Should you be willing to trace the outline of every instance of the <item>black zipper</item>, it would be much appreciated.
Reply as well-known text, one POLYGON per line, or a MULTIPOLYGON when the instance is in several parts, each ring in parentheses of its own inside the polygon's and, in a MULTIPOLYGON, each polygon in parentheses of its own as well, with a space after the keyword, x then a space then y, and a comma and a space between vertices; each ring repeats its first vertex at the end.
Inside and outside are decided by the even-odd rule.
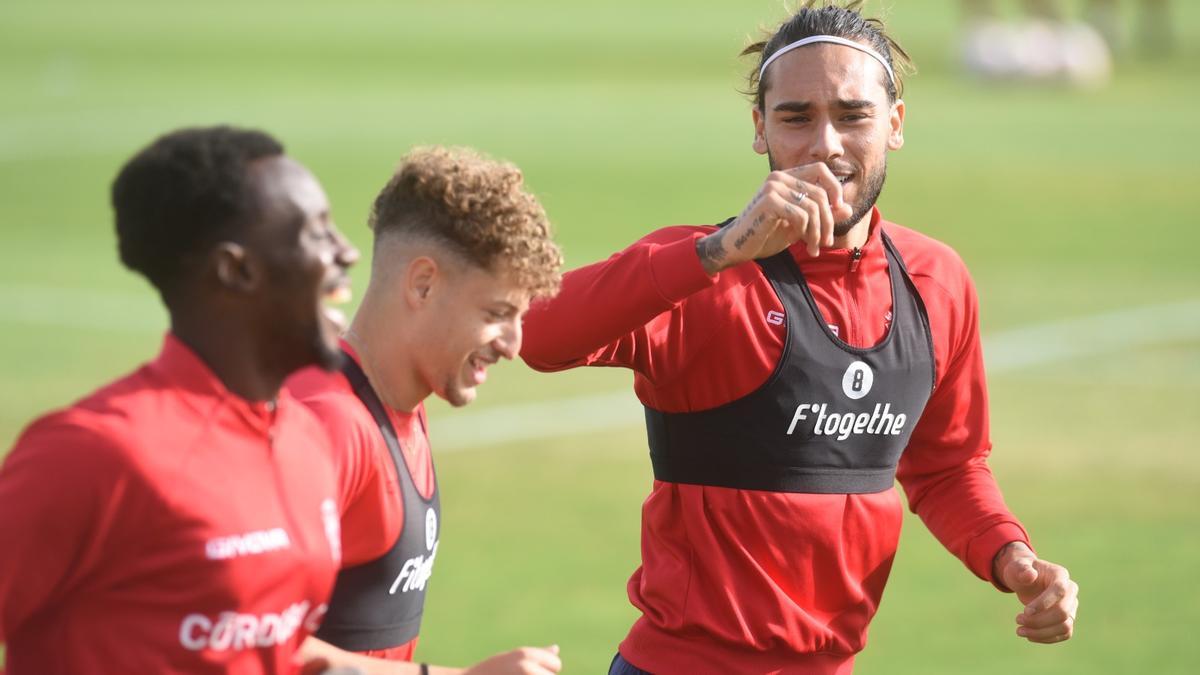
POLYGON ((858 247, 852 248, 849 266, 849 272, 856 272, 863 255, 862 250, 858 247))

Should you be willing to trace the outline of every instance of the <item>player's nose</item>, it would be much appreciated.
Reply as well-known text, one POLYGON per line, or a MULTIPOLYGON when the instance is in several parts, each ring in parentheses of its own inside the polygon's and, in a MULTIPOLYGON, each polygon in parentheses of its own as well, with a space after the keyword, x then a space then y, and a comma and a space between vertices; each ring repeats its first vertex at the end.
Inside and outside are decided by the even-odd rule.
POLYGON ((342 268, 348 268, 357 263, 360 258, 360 253, 356 247, 343 235, 339 231, 335 231, 334 236, 334 244, 336 248, 335 260, 342 268))
POLYGON ((841 134, 831 120, 827 120, 819 124, 814 135, 810 151, 812 159, 816 161, 826 162, 841 157, 844 151, 841 134))
POLYGON ((522 323, 519 318, 515 318, 507 323, 499 336, 495 342, 495 347, 500 356, 511 361, 519 353, 523 338, 522 323))

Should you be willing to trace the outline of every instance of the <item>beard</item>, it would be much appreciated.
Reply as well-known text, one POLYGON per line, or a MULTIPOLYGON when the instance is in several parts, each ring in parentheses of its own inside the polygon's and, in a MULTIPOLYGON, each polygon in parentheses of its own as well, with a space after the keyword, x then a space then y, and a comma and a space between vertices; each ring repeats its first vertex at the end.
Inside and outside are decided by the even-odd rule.
POLYGON ((340 370, 344 364, 345 357, 339 344, 331 346, 319 329, 312 337, 310 345, 310 351, 315 362, 322 369, 329 372, 340 370))
MULTIPOLYGON (((834 235, 838 237, 844 236, 868 214, 872 211, 885 184, 887 169, 886 155, 880 167, 868 175, 859 178, 859 188, 857 198, 850 204, 852 208, 852 214, 849 218, 836 222, 834 228, 834 235)), ((767 153, 770 169, 774 171, 781 170, 769 149, 767 153)), ((850 167, 840 166, 835 163, 829 166, 831 170, 843 170, 850 167)))
MULTIPOLYGON (((340 344, 340 328, 324 316, 323 307, 306 305, 291 311, 277 311, 264 318, 269 327, 265 341, 270 351, 269 359, 290 373, 313 365, 327 371, 337 371, 344 365, 344 359, 340 344)), ((290 298, 282 294, 277 294, 271 306, 282 310, 290 298)))

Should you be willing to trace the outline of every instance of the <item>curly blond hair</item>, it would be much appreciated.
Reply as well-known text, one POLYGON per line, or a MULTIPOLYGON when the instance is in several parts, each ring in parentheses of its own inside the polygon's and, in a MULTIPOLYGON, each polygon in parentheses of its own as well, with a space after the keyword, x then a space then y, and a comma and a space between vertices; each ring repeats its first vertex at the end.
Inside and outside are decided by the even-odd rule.
POLYGON ((378 239, 389 233, 408 234, 430 238, 446 246, 472 263, 488 271, 510 274, 518 284, 536 297, 553 296, 560 284, 561 251, 551 238, 551 228, 543 208, 534 196, 524 190, 522 173, 515 165, 490 159, 471 149, 434 146, 416 148, 403 158, 400 167, 375 200, 370 219, 370 226, 378 239))

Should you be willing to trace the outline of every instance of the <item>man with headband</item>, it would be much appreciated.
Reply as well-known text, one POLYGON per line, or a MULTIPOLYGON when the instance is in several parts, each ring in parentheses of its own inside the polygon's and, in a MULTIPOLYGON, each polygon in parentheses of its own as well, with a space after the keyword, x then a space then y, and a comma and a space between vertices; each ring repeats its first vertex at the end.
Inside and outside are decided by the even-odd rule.
POLYGON ((550 371, 585 365, 627 367, 635 372, 635 390, 644 405, 655 481, 642 510, 642 564, 627 585, 631 602, 642 612, 613 661, 610 673, 848 673, 864 643, 895 555, 902 516, 895 478, 904 486, 909 504, 941 542, 977 576, 1018 597, 1017 634, 1032 642, 1054 643, 1072 636, 1078 589, 1063 567, 1037 558, 1021 523, 1008 510, 986 462, 990 447, 975 290, 960 258, 946 245, 884 219, 874 204, 884 184, 887 151, 902 147, 905 110, 895 64, 907 58, 879 23, 849 9, 809 4, 744 54, 759 56, 752 77, 754 150, 768 157, 772 172, 742 213, 715 226, 678 226, 655 231, 609 259, 566 274, 559 296, 530 310, 522 356, 534 368, 550 371))

